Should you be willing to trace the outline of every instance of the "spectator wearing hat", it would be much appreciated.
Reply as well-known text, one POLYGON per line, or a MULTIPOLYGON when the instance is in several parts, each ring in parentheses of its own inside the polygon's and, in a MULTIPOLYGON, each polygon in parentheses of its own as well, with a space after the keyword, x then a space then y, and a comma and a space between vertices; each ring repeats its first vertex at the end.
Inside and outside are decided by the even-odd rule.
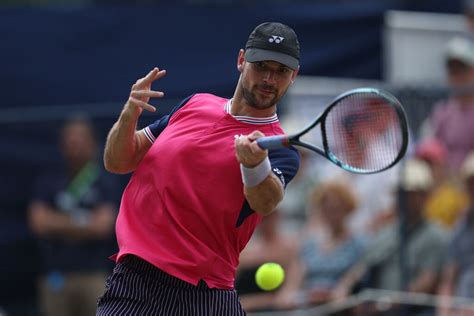
POLYGON ((435 139, 427 139, 420 142, 416 147, 415 153, 416 157, 426 162, 430 167, 433 178, 433 187, 426 203, 425 210, 425 215, 427 219, 440 225, 447 230, 451 230, 468 204, 468 198, 462 189, 456 178, 449 177, 446 162, 447 153, 443 144, 439 141, 435 139))
POLYGON ((448 44, 446 48, 446 63, 447 77, 451 95, 449 99, 435 105, 434 110, 428 120, 428 123, 431 136, 439 140, 446 148, 446 162, 451 172, 457 172, 469 152, 474 149, 474 123, 474 81, 474 39, 465 37, 454 37, 448 44))
MULTIPOLYGON (((470 204, 462 219, 458 224, 454 232, 449 244, 446 261, 443 268, 442 280, 440 288, 440 294, 450 296, 454 296, 474 299, 474 203, 474 152, 471 152, 464 162, 461 168, 461 175, 470 199, 470 204)), ((441 310, 440 315, 453 315, 455 308, 448 308, 441 310)), ((472 315, 474 308, 470 311, 464 311, 461 315, 472 315)))
POLYGON ((436 225, 426 221, 423 215, 424 204, 433 186, 433 179, 428 165, 424 161, 412 159, 406 162, 399 185, 400 195, 404 197, 405 203, 399 203, 398 209, 400 214, 402 209, 405 216, 405 242, 404 247, 406 251, 403 258, 407 269, 407 279, 405 284, 400 266, 400 242, 401 220, 396 221, 378 234, 375 240, 362 258, 344 277, 336 293, 335 298, 342 298, 350 294, 355 285, 364 280, 363 286, 388 290, 400 290, 425 293, 433 293, 437 285, 438 276, 441 266, 445 242, 445 236, 441 229, 436 225))

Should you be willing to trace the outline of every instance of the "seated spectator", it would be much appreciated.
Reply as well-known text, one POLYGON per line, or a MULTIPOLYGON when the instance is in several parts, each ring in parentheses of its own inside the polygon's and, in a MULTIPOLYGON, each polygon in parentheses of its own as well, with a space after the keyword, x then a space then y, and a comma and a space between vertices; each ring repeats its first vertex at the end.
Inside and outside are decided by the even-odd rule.
POLYGON ((451 97, 447 100, 436 104, 433 112, 428 119, 428 126, 426 134, 430 137, 434 137, 443 143, 447 151, 447 164, 451 173, 456 173, 469 152, 474 149, 474 123, 474 81, 474 39, 465 37, 456 37, 448 43, 446 51, 446 65, 448 81, 451 92, 451 97))
POLYGON ((350 215, 348 219, 350 230, 354 235, 361 236, 369 243, 373 240, 373 236, 381 229, 393 221, 395 217, 394 212, 395 195, 393 193, 393 189, 397 182, 399 171, 399 165, 396 165, 386 171, 369 175, 355 174, 344 170, 323 158, 319 158, 317 165, 318 182, 331 181, 343 182, 350 186, 358 200, 356 208, 350 215))
POLYGON ((246 247, 241 253, 239 265, 236 277, 235 287, 238 292, 242 305, 246 311, 269 310, 273 310, 276 296, 280 289, 268 292, 265 292, 256 285, 255 276, 256 271, 261 264, 268 262, 274 262, 280 264, 287 271, 291 259, 296 253, 295 249, 296 245, 294 238, 283 233, 281 229, 282 225, 281 220, 282 216, 279 210, 275 210, 274 212, 264 218, 258 227, 256 232, 246 247))
POLYGON ((332 181, 323 183, 315 187, 309 198, 310 210, 308 222, 302 233, 298 248, 300 252, 295 256, 288 272, 288 279, 277 301, 280 307, 287 308, 303 305, 320 304, 327 302, 332 297, 332 293, 343 275, 358 261, 364 250, 363 240, 352 234, 348 225, 348 219, 352 211, 358 206, 353 193, 345 183, 332 181))
POLYGON ((425 212, 427 219, 440 225, 447 230, 451 230, 467 206, 468 202, 468 198, 460 186, 452 178, 448 176, 448 172, 446 164, 446 150, 441 142, 435 139, 426 139, 417 145, 416 150, 416 157, 427 162, 430 167, 433 178, 433 187, 426 203, 425 212))
POLYGON ((315 156, 312 152, 304 148, 299 148, 298 150, 300 154, 300 165, 299 170, 293 179, 290 185, 287 186, 285 190, 285 195, 278 207, 278 210, 282 216, 283 229, 290 234, 296 234, 306 220, 306 211, 307 207, 306 198, 313 186, 317 183, 318 179, 313 169, 316 163, 314 162, 315 156))
MULTIPOLYGON (((470 204, 462 219, 458 224, 449 244, 447 258, 444 264, 443 271, 442 280, 439 291, 441 295, 453 296, 474 299, 474 202, 474 151, 466 159, 461 169, 461 175, 464 181, 467 192, 470 198, 470 204)), ((473 315, 474 311, 474 305, 473 310, 456 313, 456 308, 440 308, 440 316, 454 315, 458 316, 465 315, 473 315)))
POLYGON ((437 284, 445 243, 445 237, 441 229, 436 225, 425 220, 423 214, 424 204, 433 185, 433 180, 428 166, 424 162, 417 160, 411 160, 406 163, 399 186, 400 194, 405 202, 400 204, 398 213, 404 214, 404 221, 397 221, 379 233, 377 237, 360 261, 346 274, 336 290, 334 298, 340 299, 349 295, 352 291, 355 285, 363 281, 364 277, 371 276, 364 286, 388 290, 399 290, 426 293, 434 293, 437 284), (403 246, 404 254, 403 261, 406 267, 407 280, 403 279, 404 274, 401 270, 400 245, 400 240, 404 240, 403 246))
POLYGON ((48 173, 38 179, 35 192, 29 208, 29 220, 32 231, 38 237, 42 269, 42 276, 39 282, 40 305, 42 309, 42 315, 94 315, 96 310, 96 300, 103 292, 105 277, 109 272, 110 266, 107 257, 113 253, 113 232, 116 214, 114 185, 110 182, 110 178, 99 166, 98 147, 91 123, 83 118, 73 118, 63 126, 60 136, 60 146, 65 162, 64 169, 48 173))

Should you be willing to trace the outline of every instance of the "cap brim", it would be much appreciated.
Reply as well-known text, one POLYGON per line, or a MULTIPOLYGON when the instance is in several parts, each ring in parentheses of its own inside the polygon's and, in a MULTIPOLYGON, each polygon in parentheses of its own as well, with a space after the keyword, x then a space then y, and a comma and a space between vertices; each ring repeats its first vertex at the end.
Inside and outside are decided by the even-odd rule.
POLYGON ((275 61, 280 63, 294 70, 298 69, 299 61, 295 58, 289 55, 278 52, 254 48, 250 48, 245 51, 245 59, 250 62, 269 61, 275 61))

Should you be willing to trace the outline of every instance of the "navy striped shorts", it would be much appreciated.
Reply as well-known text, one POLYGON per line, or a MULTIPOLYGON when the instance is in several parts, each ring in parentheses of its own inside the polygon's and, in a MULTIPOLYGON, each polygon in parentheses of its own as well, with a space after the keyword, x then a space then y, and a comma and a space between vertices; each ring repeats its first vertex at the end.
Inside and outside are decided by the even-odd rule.
POLYGON ((195 286, 170 275, 166 273, 149 263, 135 256, 127 255, 121 262, 117 263, 111 276, 107 279, 104 293, 98 300, 97 316, 122 315, 174 315, 178 316, 193 315, 246 315, 241 305, 236 290, 210 289, 202 280, 195 286))

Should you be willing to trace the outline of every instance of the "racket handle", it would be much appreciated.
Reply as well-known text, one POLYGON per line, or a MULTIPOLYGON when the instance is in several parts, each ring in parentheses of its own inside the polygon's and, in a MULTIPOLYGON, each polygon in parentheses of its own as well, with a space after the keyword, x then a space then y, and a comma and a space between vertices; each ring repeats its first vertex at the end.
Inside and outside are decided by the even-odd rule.
POLYGON ((289 145, 288 137, 285 135, 277 135, 273 136, 269 136, 258 138, 256 141, 259 146, 263 149, 275 149, 284 147, 288 147, 289 145))

